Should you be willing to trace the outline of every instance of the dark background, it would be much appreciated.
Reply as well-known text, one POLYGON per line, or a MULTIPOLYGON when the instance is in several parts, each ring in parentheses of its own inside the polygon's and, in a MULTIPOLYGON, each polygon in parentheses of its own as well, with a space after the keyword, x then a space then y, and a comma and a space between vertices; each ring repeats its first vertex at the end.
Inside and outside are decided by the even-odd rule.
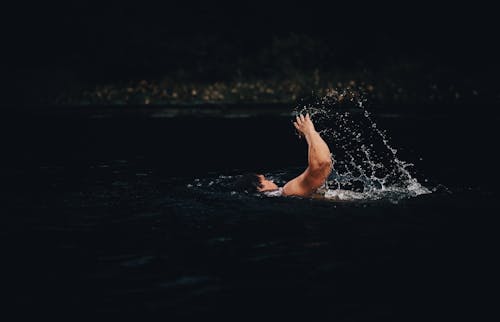
POLYGON ((0 119, 2 236, 7 292, 16 305, 5 304, 17 314, 59 313, 65 316, 96 312, 141 313, 145 311, 203 317, 220 311, 227 315, 253 319, 267 307, 276 316, 316 318, 332 315, 354 321, 395 314, 397 320, 455 320, 467 313, 474 317, 496 311, 490 295, 497 279, 492 255, 497 249, 498 178, 496 144, 499 65, 498 60, 496 10, 476 2, 457 4, 395 4, 330 3, 274 4, 267 2, 221 4, 188 2, 153 4, 136 1, 95 2, 69 1, 62 3, 23 3, 2 7, 2 107, 7 111, 25 110, 24 106, 35 106, 36 114, 4 113, 0 119), (391 80, 410 83, 409 91, 418 92, 418 84, 428 84, 429 78, 445 85, 460 81, 467 89, 487 93, 465 103, 456 102, 440 113, 443 106, 409 104, 402 107, 413 115, 376 114, 377 124, 387 132, 402 159, 415 162, 419 176, 449 188, 453 193, 438 192, 399 204, 340 205, 332 217, 330 205, 300 200, 228 200, 211 193, 194 193, 184 187, 196 178, 224 174, 231 169, 271 170, 305 165, 305 143, 295 139, 288 116, 243 118, 197 117, 152 118, 155 107, 133 106, 126 111, 96 107, 52 109, 51 98, 61 92, 102 83, 169 77, 179 82, 232 80, 240 72, 242 79, 288 76, 287 68, 308 72, 312 70, 339 71, 349 76, 368 70, 375 81, 391 80), (296 46, 263 60, 258 56, 292 34, 299 34, 307 45, 321 42, 321 46, 296 46), (174 284, 188 274, 223 278, 186 286, 174 284), (254 245, 279 239, 291 242, 284 250, 280 244, 255 250, 254 245), (327 240, 317 251, 303 250, 301 244, 327 240), (138 262, 123 266, 121 256, 132 252, 138 262), (251 266, 244 260, 258 255, 264 258, 251 266), (217 287, 201 296, 205 283, 217 287), (233 242, 217 242, 220 236, 232 236, 233 242))
POLYGON ((401 77, 409 80, 424 76, 445 82, 460 81, 467 87, 487 93, 480 103, 497 103, 496 78, 499 71, 497 40, 497 25, 493 8, 479 3, 449 4, 401 3, 397 4, 332 2, 328 4, 305 3, 297 4, 275 4, 267 2, 223 3, 163 2, 155 4, 128 0, 101 3, 80 1, 51 4, 20 4, 6 10, 7 16, 3 30, 6 73, 4 77, 8 89, 2 104, 37 104, 46 97, 74 87, 83 87, 105 82, 135 79, 153 79, 171 75, 175 80, 220 81, 234 78, 237 73, 246 77, 273 77, 285 70, 273 67, 280 64, 280 55, 269 61, 257 58, 264 48, 270 48, 274 39, 285 39, 293 32, 322 45, 316 50, 309 51, 295 47, 282 57, 291 61, 288 67, 306 71, 318 68, 323 71, 340 70, 346 74, 369 70, 378 80, 394 76, 394 66, 398 66, 401 77))

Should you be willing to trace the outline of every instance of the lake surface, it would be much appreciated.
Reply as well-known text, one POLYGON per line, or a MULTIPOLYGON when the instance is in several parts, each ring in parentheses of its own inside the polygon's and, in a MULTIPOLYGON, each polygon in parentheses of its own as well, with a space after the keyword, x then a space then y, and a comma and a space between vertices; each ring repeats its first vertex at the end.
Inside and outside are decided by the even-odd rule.
POLYGON ((307 162, 306 145, 294 135, 290 111, 254 111, 244 110, 187 113, 165 109, 81 109, 71 112, 55 109, 4 113, 1 123, 1 238, 5 286, 9 299, 6 306, 21 315, 94 316, 105 314, 141 318, 152 315, 171 320, 215 319, 231 321, 280 320, 335 321, 444 321, 485 316, 495 308, 489 292, 495 289, 498 201, 500 196, 498 168, 498 116, 484 115, 472 108, 455 113, 426 111, 425 115, 391 112, 373 114, 379 127, 385 130, 401 159, 415 164, 412 175, 433 192, 392 202, 387 200, 337 201, 320 199, 274 198, 232 193, 226 184, 236 175, 249 171, 268 173, 285 180, 301 173, 307 162))

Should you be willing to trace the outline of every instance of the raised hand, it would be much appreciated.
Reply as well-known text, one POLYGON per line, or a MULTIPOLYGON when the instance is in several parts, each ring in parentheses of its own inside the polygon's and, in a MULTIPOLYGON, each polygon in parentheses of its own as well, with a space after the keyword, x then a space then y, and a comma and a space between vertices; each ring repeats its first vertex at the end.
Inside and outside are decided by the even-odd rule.
POLYGON ((283 190, 283 195, 306 196, 310 196, 317 189, 324 184, 332 169, 333 163, 328 145, 326 143, 315 129, 314 125, 308 113, 305 116, 301 114, 296 116, 295 122, 293 122, 294 126, 299 133, 305 137, 308 145, 308 168, 301 174, 284 185, 283 190))
POLYGON ((303 136, 306 137, 312 133, 316 131, 313 123, 308 113, 305 116, 301 114, 300 114, 296 116, 296 120, 297 121, 293 122, 294 126, 298 131, 299 132, 299 136, 303 136))

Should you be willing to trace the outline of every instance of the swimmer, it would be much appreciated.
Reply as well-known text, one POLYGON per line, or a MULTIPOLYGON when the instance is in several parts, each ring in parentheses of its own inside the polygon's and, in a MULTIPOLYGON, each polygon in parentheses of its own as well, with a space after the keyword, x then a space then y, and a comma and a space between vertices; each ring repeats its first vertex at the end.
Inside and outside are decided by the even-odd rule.
POLYGON ((257 174, 253 173, 245 175, 237 181, 235 185, 237 190, 249 192, 260 192, 270 196, 291 196, 310 197, 323 185, 331 172, 333 164, 329 147, 316 130, 309 114, 304 115, 300 114, 293 123, 299 134, 299 137, 304 137, 308 145, 308 167, 302 174, 288 182, 282 187, 278 187, 273 181, 266 178, 261 174, 257 174))

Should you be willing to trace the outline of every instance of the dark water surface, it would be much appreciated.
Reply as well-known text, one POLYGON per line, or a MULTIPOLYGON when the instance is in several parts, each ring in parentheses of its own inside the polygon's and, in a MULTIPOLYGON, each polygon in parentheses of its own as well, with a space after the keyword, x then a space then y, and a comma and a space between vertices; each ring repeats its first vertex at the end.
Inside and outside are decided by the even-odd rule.
POLYGON ((416 178, 435 192, 394 203, 385 201, 345 202, 291 198, 267 198, 229 193, 226 189, 209 186, 196 187, 196 183, 251 170, 266 172, 287 172, 288 177, 306 164, 306 145, 295 136, 288 115, 278 114, 185 115, 170 117, 166 114, 90 112, 76 115, 61 113, 7 113, 1 122, 1 241, 4 288, 9 298, 4 304, 21 315, 83 316, 109 313, 129 317, 159 316, 165 320, 188 320, 215 319, 227 321, 283 320, 320 321, 450 321, 460 317, 477 318, 493 312, 494 302, 488 293, 496 288, 497 223, 499 190, 497 116, 478 115, 472 108, 468 113, 431 113, 424 116, 390 113, 374 115, 380 128, 386 130, 401 159, 415 163, 416 178))

